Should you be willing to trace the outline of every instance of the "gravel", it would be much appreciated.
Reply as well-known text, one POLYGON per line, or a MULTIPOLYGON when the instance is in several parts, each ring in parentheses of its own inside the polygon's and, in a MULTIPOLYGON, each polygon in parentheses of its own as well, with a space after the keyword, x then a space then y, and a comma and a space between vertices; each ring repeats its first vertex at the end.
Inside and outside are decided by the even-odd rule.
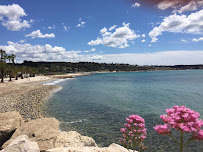
POLYGON ((24 85, 20 85, 16 86, 17 85, 11 85, 0 88, 1 89, 4 89, 4 90, 0 90, 0 113, 11 111, 18 111, 26 121, 30 120, 31 119, 35 119, 43 117, 43 113, 41 109, 41 107, 43 104, 52 94, 55 91, 61 87, 57 86, 47 85, 35 84, 28 84, 24 85), (8 90, 5 91, 5 90, 6 89, 8 90))

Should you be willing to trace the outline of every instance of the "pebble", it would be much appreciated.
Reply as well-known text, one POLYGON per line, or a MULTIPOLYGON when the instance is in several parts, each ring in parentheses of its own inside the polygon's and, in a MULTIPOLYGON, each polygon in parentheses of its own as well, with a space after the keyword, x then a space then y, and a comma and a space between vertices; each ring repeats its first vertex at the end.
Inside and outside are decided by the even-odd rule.
POLYGON ((41 109, 41 107, 43 104, 52 93, 54 90, 58 88, 58 86, 47 85, 36 85, 32 84, 29 86, 24 87, 26 88, 21 88, 25 86, 21 86, 20 90, 21 89, 24 89, 23 93, 15 93, 15 90, 13 93, 5 94, 0 96, 0 113, 2 113, 15 110, 19 112, 26 121, 31 119, 35 119, 43 117, 43 113, 41 109))

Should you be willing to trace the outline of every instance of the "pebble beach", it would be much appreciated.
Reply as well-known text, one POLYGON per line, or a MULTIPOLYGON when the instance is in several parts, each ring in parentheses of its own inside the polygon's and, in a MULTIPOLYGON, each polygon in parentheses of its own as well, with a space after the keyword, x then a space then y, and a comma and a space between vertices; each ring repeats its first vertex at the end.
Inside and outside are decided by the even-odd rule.
POLYGON ((2 113, 12 111, 18 111, 26 121, 28 121, 32 119, 35 119, 44 117, 44 115, 41 109, 41 107, 48 99, 53 93, 61 89, 61 87, 56 85, 43 85, 42 82, 45 81, 56 80, 54 79, 71 78, 78 76, 86 75, 88 74, 78 73, 77 74, 59 75, 61 76, 54 75, 56 76, 37 76, 32 78, 28 78, 10 81, 9 83, 6 78, 4 83, 0 83, 0 113, 2 113))
POLYGON ((2 88, 1 86, 0 95, 0 111, 1 113, 5 112, 14 111, 18 111, 22 116, 25 120, 34 119, 43 117, 43 115, 40 109, 40 108, 45 100, 46 100, 46 98, 50 96, 52 92, 53 91, 59 87, 57 86, 53 86, 49 85, 49 86, 38 84, 32 84, 29 83, 25 84, 18 84, 12 85, 10 84, 2 88), (4 89, 8 91, 3 93, 3 92, 4 89))

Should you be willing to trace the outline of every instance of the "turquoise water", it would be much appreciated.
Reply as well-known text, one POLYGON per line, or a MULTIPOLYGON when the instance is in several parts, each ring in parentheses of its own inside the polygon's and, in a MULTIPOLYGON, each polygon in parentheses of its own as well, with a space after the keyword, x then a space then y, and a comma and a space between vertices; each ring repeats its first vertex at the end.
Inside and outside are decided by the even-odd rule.
MULTIPOLYGON (((46 104, 44 108, 47 116, 53 116, 60 120, 61 124, 61 130, 75 130, 81 133, 81 134, 90 136, 94 138, 98 144, 98 145, 107 146, 113 142, 119 143, 119 138, 121 137, 120 128, 122 127, 126 117, 130 114, 137 114, 141 116, 145 119, 148 132, 148 136, 145 144, 151 149, 147 151, 155 151, 159 150, 166 151, 174 151, 176 150, 173 142, 164 137, 157 135, 153 128, 154 124, 162 123, 158 115, 165 113, 165 109, 173 107, 175 105, 184 105, 200 113, 202 119, 203 113, 203 70, 188 70, 186 71, 164 71, 142 72, 127 72, 113 73, 95 74, 91 76, 87 76, 79 77, 59 83, 63 88, 62 90, 53 95, 53 96, 46 104)), ((198 142, 187 147, 186 151, 203 151, 203 143, 198 142)))

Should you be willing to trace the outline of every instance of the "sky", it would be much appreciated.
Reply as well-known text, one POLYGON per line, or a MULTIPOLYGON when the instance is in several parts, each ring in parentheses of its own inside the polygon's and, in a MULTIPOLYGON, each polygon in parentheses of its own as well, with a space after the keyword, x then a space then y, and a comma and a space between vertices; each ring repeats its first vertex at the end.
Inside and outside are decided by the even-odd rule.
POLYGON ((35 61, 54 61, 77 62, 121 63, 144 65, 166 65, 189 64, 203 64, 203 0, 110 0, 20 0, 0 0, 0 49, 5 50, 9 54, 17 54, 16 62, 23 62, 24 60, 35 61))

